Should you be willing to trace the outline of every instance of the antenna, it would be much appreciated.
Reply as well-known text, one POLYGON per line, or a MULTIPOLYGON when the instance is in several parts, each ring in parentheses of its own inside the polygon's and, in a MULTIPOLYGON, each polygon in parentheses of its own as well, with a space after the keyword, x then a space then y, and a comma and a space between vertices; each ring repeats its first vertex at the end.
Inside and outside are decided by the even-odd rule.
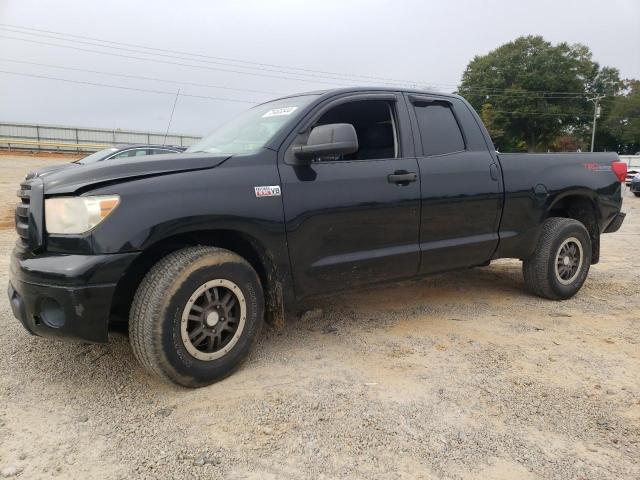
POLYGON ((174 102, 167 127, 163 141, 163 145, 166 145, 166 140, 172 121, 173 116, 175 111, 175 109, 178 99, 180 92, 180 88, 178 88, 174 102))

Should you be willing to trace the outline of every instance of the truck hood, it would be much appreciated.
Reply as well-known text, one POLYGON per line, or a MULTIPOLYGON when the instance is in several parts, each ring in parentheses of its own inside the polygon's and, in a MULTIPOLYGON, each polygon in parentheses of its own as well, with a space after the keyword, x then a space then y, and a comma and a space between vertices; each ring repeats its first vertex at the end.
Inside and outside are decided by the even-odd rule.
POLYGON ((227 160, 231 156, 214 156, 210 154, 196 153, 181 153, 179 154, 167 154, 135 157, 99 162, 89 165, 84 165, 80 168, 67 168, 53 171, 43 177, 45 195, 60 195, 71 194, 107 183, 111 183, 141 178, 181 172, 213 168, 227 160))

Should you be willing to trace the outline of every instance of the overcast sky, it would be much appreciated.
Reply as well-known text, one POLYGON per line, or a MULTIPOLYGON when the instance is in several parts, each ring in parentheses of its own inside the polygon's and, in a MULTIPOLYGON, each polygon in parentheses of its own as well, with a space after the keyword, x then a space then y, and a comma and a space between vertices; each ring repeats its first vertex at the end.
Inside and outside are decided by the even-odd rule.
POLYGON ((429 0, 207 1, 59 0, 48 2, 33 0, 0 0, 0 72, 0 113, 0 121, 33 122, 97 127, 165 131, 177 91, 187 95, 178 97, 170 132, 202 134, 254 103, 283 94, 357 84, 389 84, 398 79, 451 92, 456 87, 465 68, 474 55, 483 54, 521 35, 540 34, 553 43, 564 41, 589 45, 598 63, 618 68, 623 78, 640 78, 640 0, 488 0, 429 0), (14 75, 5 72, 22 73, 160 92, 129 90, 14 75), (116 49, 100 47, 95 39, 120 42, 116 49), (157 79, 151 80, 80 71, 76 69, 157 79), (153 47, 155 55, 141 54, 139 46, 153 47), (68 40, 53 32, 85 37, 68 40), (7 25, 36 29, 23 31, 7 25))

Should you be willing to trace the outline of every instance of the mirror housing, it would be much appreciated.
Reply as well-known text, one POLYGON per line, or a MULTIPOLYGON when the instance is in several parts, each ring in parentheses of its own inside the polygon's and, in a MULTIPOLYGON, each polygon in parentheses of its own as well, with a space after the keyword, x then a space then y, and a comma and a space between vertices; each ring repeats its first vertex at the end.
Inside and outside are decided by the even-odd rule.
POLYGON ((301 164, 308 164, 315 158, 321 157, 327 155, 351 154, 357 152, 359 147, 357 135, 355 129, 352 124, 342 123, 322 125, 313 128, 309 135, 306 145, 295 146, 292 151, 301 164))

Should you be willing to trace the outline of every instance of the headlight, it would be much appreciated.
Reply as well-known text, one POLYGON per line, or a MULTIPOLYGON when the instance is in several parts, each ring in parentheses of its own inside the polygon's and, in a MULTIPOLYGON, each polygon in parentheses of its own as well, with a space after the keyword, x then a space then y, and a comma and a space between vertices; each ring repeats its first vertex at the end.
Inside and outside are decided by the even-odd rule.
POLYGON ((87 232, 96 226, 101 222, 116 208, 119 203, 120 199, 118 195, 111 195, 107 196, 67 197, 59 197, 49 198, 45 200, 45 226, 48 233, 57 234, 79 234, 87 232))

